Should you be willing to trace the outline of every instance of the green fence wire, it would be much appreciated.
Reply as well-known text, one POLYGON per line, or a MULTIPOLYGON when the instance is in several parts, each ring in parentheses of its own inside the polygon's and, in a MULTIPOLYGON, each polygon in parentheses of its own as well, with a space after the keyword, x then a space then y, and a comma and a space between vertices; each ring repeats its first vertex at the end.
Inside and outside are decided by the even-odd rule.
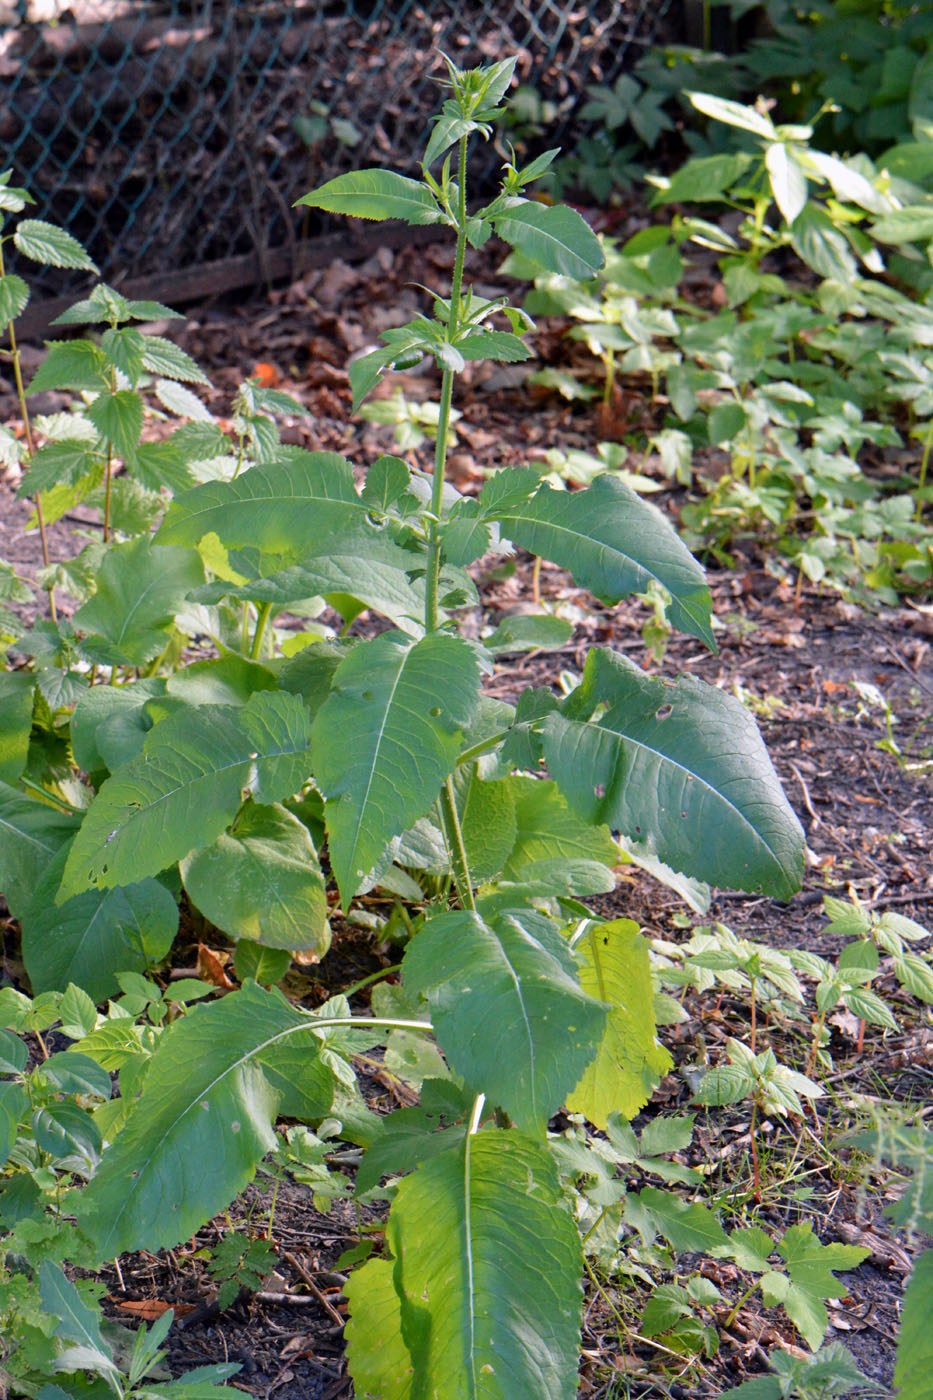
MULTIPOLYGON (((639 58, 656 33, 671 0, 421 0, 125 0, 4 0, 5 29, 0 34, 0 148, 4 164, 38 201, 34 214, 64 226, 85 244, 107 278, 149 276, 253 252, 261 255, 314 231, 290 205, 312 185, 359 164, 411 165, 417 160, 439 92, 431 76, 444 70, 436 52, 441 48, 463 67, 517 53, 526 130, 547 115, 549 144, 566 136, 587 83, 609 82, 639 58)), ((59 273, 47 288, 67 292, 59 273)), ((502 159, 490 148, 489 169, 502 159)))

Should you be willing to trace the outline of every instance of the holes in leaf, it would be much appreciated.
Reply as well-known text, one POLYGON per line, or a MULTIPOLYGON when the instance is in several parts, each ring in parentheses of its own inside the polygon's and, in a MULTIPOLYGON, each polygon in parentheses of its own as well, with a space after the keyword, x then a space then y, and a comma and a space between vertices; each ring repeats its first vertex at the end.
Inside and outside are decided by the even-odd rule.
POLYGON ((603 799, 605 796, 605 785, 602 783, 597 783, 594 788, 594 794, 597 799, 603 799))
POLYGON ((672 704, 666 703, 661 705, 656 712, 656 719, 663 720, 667 718, 672 714, 673 708, 672 704))

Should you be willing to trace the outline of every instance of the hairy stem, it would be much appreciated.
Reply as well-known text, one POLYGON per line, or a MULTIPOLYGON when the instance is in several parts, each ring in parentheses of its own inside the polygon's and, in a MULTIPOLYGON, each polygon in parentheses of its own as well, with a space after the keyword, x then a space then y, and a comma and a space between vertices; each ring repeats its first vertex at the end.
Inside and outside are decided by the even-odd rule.
MULTIPOLYGON (((443 374, 436 443, 429 532, 425 604, 425 630, 430 633, 437 627, 441 545, 439 532, 443 497, 444 473, 448 446, 453 382, 453 371, 445 368, 443 374)), ((448 339, 453 339, 459 328, 460 303, 466 242, 466 172, 467 138, 462 137, 459 144, 459 175, 456 252, 452 279, 448 325, 448 339)))
MULTIPOLYGON (((7 324, 16 392, 21 416, 28 455, 31 459, 35 451, 21 370, 20 356, 12 318, 7 324)), ((39 530, 43 564, 47 568, 50 562, 46 527, 40 492, 35 495, 36 516, 39 530)), ((54 597, 54 588, 50 585, 48 591, 50 615, 53 622, 58 621, 54 597)), ((5 270, 2 247, 2 240, 0 240, 0 279, 5 275, 5 270)))
POLYGON ((441 805, 446 839, 450 852, 456 886, 462 906, 476 913, 476 907, 466 851, 457 811, 452 778, 448 777, 441 793, 441 805))

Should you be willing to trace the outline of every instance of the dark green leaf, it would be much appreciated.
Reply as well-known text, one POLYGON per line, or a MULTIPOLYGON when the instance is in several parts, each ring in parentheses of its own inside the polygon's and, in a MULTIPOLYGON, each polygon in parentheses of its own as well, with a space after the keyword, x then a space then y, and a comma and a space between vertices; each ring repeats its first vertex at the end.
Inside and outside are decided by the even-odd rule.
POLYGON ((143 408, 140 396, 132 389, 100 393, 87 410, 88 416, 103 437, 112 444, 115 452, 124 457, 132 454, 138 442, 142 425, 143 408))
POLYGON ((276 1048, 295 1038, 307 1059, 316 1059, 318 1043, 309 1028, 309 1018, 292 1009, 280 995, 252 985, 217 1002, 197 1006, 163 1035, 127 1124, 104 1154, 96 1174, 81 1194, 79 1207, 83 1229, 92 1237, 102 1258, 131 1249, 154 1249, 179 1242, 225 1206, 251 1179, 257 1162, 277 1143, 272 1127, 278 1100, 256 1061, 262 1055, 274 1062, 276 1048))
POLYGON ((296 449, 282 449, 282 459, 249 469, 231 482, 209 482, 175 499, 157 536, 158 544, 195 546, 207 533, 216 533, 226 548, 252 546, 263 552, 283 556, 283 562, 300 562, 307 554, 324 550, 344 528, 365 524, 370 508, 355 491, 352 472, 347 460, 333 453, 311 453, 296 449))
POLYGON ((576 211, 562 205, 549 206, 530 200, 511 201, 507 210, 491 215, 497 234, 513 247, 548 271, 579 279, 587 279, 603 266, 604 257, 601 245, 590 227, 576 211))
POLYGON ((710 625, 711 603, 702 570, 659 510, 643 501, 617 478, 607 474, 597 478, 587 490, 560 493, 544 483, 526 504, 497 506, 485 512, 502 523, 503 531, 516 544, 570 570, 577 582, 602 598, 613 602, 628 594, 645 591, 650 581, 658 581, 671 593, 670 618, 674 625, 715 647, 710 625))
POLYGON ((272 948, 310 950, 322 957, 330 943, 325 885, 315 849, 306 827, 283 807, 249 804, 239 817, 232 831, 223 833, 213 844, 186 857, 181 864, 182 879, 190 899, 208 920, 233 939, 250 939, 272 948))
POLYGON ((7 672, 0 672, 0 781, 13 785, 18 781, 26 766, 33 713, 33 702, 35 686, 35 676, 24 672, 7 672))
POLYGON ((83 892, 90 885, 113 887, 155 874, 194 850, 214 841, 230 823, 247 795, 267 804, 298 790, 307 776, 309 732, 306 711, 296 696, 258 691, 241 709, 210 705, 178 711, 155 726, 146 740, 144 753, 124 765, 101 788, 86 817, 68 858, 60 898, 83 892))
POLYGON ((531 908, 498 914, 488 922, 467 910, 430 916, 409 945, 402 964, 407 990, 428 997, 437 1039, 451 1067, 476 1089, 507 1110, 520 1129, 538 1136, 594 1055, 605 1027, 606 1009, 580 989, 572 959, 554 923, 531 908))
POLYGON ((112 547, 101 564, 95 594, 74 616, 75 627, 87 634, 83 648, 104 664, 141 666, 159 654, 167 644, 174 624, 175 613, 180 610, 188 592, 204 581, 204 566, 195 549, 167 548, 153 544, 149 535, 141 537, 112 547))
POLYGON ((400 219, 411 224, 427 224, 440 222, 443 217, 431 190, 424 184, 388 170, 370 169, 351 172, 337 177, 300 198, 295 203, 360 218, 377 220, 400 219))
POLYGON ((574 809, 589 821, 604 822, 628 836, 653 845, 659 858, 675 869, 725 887, 763 891, 783 899, 798 889, 803 871, 804 836, 780 786, 752 716, 742 704, 716 688, 685 676, 673 683, 649 678, 623 658, 601 650, 589 653, 582 686, 566 704, 570 715, 602 705, 609 707, 598 719, 586 722, 553 713, 542 722, 547 763, 574 809))
POLYGON ((456 638, 435 634, 416 642, 394 631, 357 645, 335 671, 332 693, 318 712, 312 732, 313 772, 325 799, 329 855, 345 906, 380 857, 388 841, 428 811, 456 760, 463 732, 474 711, 479 687, 477 665, 468 647, 456 638))

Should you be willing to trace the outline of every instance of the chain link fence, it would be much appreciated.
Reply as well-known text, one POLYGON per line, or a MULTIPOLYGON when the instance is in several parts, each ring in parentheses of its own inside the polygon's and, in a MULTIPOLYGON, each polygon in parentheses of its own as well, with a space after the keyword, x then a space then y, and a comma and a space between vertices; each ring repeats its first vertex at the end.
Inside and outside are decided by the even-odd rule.
MULTIPOLYGON (((359 0, 0 0, 0 134, 4 164, 38 201, 32 213, 64 226, 84 243, 108 278, 122 280, 253 255, 262 278, 269 276, 269 251, 291 247, 326 227, 290 206, 300 193, 344 170, 371 163, 415 168, 440 91, 432 78, 443 72, 439 48, 464 67, 518 53, 519 125, 496 138, 533 143, 539 133, 549 146, 567 139, 587 83, 609 83, 653 42, 672 0, 359 0)), ((488 148, 485 175, 498 167, 502 154, 488 148)), ((36 290, 65 290, 60 273, 36 290)))

